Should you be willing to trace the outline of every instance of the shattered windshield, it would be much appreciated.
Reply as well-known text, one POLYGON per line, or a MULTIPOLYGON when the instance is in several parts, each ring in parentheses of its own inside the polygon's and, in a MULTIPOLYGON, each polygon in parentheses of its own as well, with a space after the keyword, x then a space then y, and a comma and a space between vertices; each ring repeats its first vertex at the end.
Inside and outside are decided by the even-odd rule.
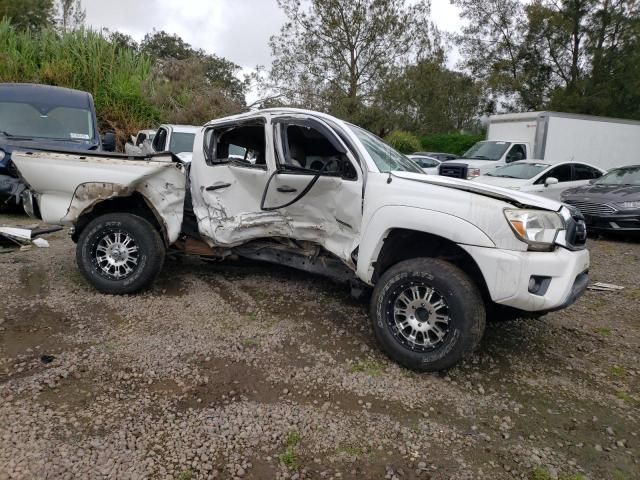
POLYGON ((380 172, 385 173, 392 171, 404 171, 418 173, 423 173, 423 170, 414 162, 404 155, 398 152, 376 136, 365 130, 350 124, 349 128, 353 131, 369 154, 380 172))
POLYGON ((494 141, 482 141, 484 142, 479 142, 472 146, 462 157, 466 159, 485 160, 495 161, 500 159, 510 145, 510 142, 494 141))
POLYGON ((26 139, 33 138, 41 138, 53 140, 62 140, 78 142, 91 142, 94 136, 92 112, 86 109, 66 107, 55 107, 50 109, 46 106, 35 106, 28 103, 8 102, 0 102, 0 129, 6 136, 26 139))

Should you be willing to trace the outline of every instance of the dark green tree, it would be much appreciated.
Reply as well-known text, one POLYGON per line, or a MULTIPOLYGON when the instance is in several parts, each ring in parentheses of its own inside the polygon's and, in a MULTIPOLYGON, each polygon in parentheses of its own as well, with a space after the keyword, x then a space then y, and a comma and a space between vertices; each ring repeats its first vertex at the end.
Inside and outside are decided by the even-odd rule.
POLYGON ((613 116, 638 116, 631 101, 640 95, 637 79, 638 24, 640 20, 640 0, 534 0, 528 3, 521 0, 453 0, 462 10, 462 14, 469 22, 458 39, 463 57, 463 65, 476 77, 485 81, 493 99, 501 102, 500 109, 534 110, 546 108, 574 112, 613 116))
POLYGON ((54 4, 53 0, 0 0, 0 19, 7 17, 11 24, 21 30, 25 30, 38 31, 50 26, 54 23, 54 4))
POLYGON ((163 30, 159 31, 154 31, 151 33, 147 33, 140 44, 140 50, 144 53, 155 59, 169 59, 184 60, 193 56, 195 52, 190 45, 177 35, 168 33, 163 30))
POLYGON ((397 74, 403 66, 413 60, 430 56, 432 28, 429 18, 429 2, 424 0, 410 4, 404 0, 311 0, 304 4, 297 0, 277 0, 288 19, 279 34, 269 39, 274 59, 268 80, 269 89, 280 94, 285 103, 305 106, 328 111, 355 121, 371 113, 364 111, 375 104, 375 95, 387 78, 397 74))

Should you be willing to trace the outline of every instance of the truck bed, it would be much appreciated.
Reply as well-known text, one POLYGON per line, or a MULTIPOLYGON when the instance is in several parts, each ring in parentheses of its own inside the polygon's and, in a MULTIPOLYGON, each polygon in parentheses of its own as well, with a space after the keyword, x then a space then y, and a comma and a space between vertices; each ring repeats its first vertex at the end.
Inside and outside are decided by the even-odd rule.
POLYGON ((27 184, 33 198, 39 209, 42 220, 50 224, 73 225, 81 215, 91 211, 96 204, 113 198, 128 197, 137 194, 141 195, 163 226, 166 240, 172 244, 179 236, 182 221, 185 192, 185 168, 178 158, 168 152, 151 156, 132 156, 116 154, 58 151, 34 151, 15 151, 12 160, 22 178, 27 184))

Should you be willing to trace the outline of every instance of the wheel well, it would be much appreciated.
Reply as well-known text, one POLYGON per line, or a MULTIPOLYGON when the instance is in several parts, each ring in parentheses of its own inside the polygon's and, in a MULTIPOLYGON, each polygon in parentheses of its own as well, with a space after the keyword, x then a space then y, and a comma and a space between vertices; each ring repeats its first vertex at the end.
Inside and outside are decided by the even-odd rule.
POLYGON ((93 208, 80 216, 77 221, 72 236, 73 241, 76 242, 84 228, 94 219, 99 216, 109 213, 130 213, 142 217, 151 223, 160 234, 166 244, 167 239, 166 234, 157 216, 145 200, 142 194, 135 192, 131 196, 123 197, 118 197, 101 201, 93 206, 93 208))
POLYGON ((481 271, 472 256, 454 242, 445 238, 428 233, 404 229, 396 229, 391 231, 385 240, 375 265, 374 275, 372 279, 375 284, 382 274, 392 266, 404 260, 420 257, 440 258, 455 265, 467 274, 478 287, 485 301, 491 300, 486 283, 481 271))

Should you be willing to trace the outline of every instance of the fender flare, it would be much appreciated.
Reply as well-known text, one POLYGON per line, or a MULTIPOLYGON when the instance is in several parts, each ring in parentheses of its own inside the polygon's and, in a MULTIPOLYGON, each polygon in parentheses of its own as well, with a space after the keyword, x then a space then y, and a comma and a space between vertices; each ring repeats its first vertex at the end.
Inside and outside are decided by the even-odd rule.
POLYGON ((371 285, 376 262, 384 243, 390 232, 396 229, 412 230, 442 237, 457 244, 471 245, 491 248, 495 248, 495 244, 486 233, 468 221, 456 216, 434 210, 416 207, 410 207, 403 205, 383 206, 373 213, 362 232, 362 241, 359 246, 357 270, 357 276, 362 280, 371 285))

